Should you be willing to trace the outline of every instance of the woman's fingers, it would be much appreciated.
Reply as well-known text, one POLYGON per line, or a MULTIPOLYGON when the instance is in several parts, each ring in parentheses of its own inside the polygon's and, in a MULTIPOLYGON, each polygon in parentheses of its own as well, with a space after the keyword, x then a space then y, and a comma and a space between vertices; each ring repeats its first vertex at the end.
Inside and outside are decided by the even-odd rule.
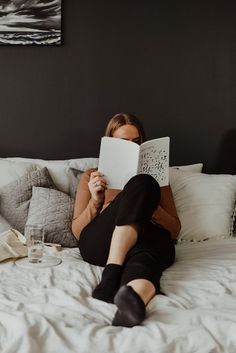
POLYGON ((100 183, 98 184, 102 183, 106 184, 106 180, 104 178, 100 177, 95 177, 97 178, 92 179, 92 183, 95 183, 93 184, 100 183))
POLYGON ((97 171, 93 172, 90 174, 90 179, 92 179, 96 177, 102 177, 103 175, 101 172, 97 171))
POLYGON ((105 184, 107 184, 105 178, 104 178, 100 176, 96 176, 92 178, 91 177, 90 182, 95 185, 96 184, 100 185, 101 184, 107 185, 105 184))
POLYGON ((100 186, 104 188, 105 190, 107 187, 106 181, 105 183, 103 180, 97 180, 96 182, 92 181, 89 183, 91 187, 96 189, 99 185, 100 186))
POLYGON ((97 171, 91 173, 90 178, 88 185, 92 196, 95 200, 100 199, 104 197, 105 190, 107 189, 107 183, 104 177, 103 178, 103 174, 97 171))
POLYGON ((94 187, 96 188, 101 186, 102 188, 106 189, 107 188, 107 184, 102 181, 96 181, 98 182, 94 183, 94 187))
POLYGON ((105 191, 106 189, 107 188, 101 185, 97 185, 99 186, 96 186, 95 185, 94 190, 96 193, 100 191, 105 191))
POLYGON ((103 194, 107 188, 107 184, 105 178, 101 177, 101 173, 99 173, 95 172, 92 178, 91 176, 90 179, 89 184, 88 182, 89 189, 93 197, 96 198, 98 194, 102 193, 103 194), (97 175, 98 174, 100 175, 97 175))

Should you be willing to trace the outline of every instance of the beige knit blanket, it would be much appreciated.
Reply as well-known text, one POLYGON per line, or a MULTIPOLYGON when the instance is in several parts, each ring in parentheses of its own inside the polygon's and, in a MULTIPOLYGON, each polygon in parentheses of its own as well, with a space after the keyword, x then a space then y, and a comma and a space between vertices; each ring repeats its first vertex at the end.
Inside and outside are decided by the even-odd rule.
POLYGON ((0 234, 0 262, 1 262, 8 259, 14 259, 24 257, 28 256, 27 255, 27 247, 28 246, 24 245, 26 241, 24 236, 19 232, 13 229, 10 229, 0 234))

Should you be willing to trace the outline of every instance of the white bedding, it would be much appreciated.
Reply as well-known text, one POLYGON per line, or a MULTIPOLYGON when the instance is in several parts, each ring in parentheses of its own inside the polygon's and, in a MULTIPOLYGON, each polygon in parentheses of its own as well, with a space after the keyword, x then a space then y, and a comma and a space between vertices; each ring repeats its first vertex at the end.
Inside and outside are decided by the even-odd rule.
POLYGON ((198 243, 181 244, 176 246, 177 256, 175 264, 164 273, 161 284, 162 290, 168 296, 158 295, 150 302, 147 308, 147 317, 142 326, 130 328, 112 327, 111 322, 116 310, 115 305, 105 303, 92 298, 91 291, 99 280, 102 268, 90 265, 82 261, 78 249, 66 249, 57 255, 63 258, 62 264, 56 267, 31 271, 17 267, 12 261, 0 264, 0 353, 7 353, 104 353, 108 352, 133 353, 212 353, 222 352, 236 353, 236 238, 214 240, 198 243))

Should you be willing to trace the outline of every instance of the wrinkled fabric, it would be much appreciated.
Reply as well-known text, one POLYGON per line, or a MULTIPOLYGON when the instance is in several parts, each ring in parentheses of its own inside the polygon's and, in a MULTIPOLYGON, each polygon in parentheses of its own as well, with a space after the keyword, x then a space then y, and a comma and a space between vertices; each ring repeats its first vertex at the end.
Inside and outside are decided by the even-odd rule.
POLYGON ((62 264, 56 267, 37 270, 25 270, 16 266, 13 262, 4 263, 0 264, 0 353, 86 353, 90 352, 99 353, 110 352, 155 353, 216 353, 221 352, 236 353, 236 239, 216 239, 199 243, 184 243, 176 246, 176 263, 165 271, 161 280, 161 287, 166 296, 158 295, 151 300, 147 307, 147 316, 142 325, 131 328, 113 327, 111 323, 116 310, 116 305, 99 301, 91 297, 92 290, 100 282, 102 267, 91 265, 83 261, 77 248, 64 250, 56 254, 64 259, 62 264))

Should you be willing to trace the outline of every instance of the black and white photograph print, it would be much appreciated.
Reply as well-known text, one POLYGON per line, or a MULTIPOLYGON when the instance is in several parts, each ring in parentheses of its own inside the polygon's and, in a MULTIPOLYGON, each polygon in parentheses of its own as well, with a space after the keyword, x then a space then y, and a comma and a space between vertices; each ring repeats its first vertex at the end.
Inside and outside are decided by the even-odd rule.
POLYGON ((0 0, 0 45, 61 45, 61 0, 0 0))

